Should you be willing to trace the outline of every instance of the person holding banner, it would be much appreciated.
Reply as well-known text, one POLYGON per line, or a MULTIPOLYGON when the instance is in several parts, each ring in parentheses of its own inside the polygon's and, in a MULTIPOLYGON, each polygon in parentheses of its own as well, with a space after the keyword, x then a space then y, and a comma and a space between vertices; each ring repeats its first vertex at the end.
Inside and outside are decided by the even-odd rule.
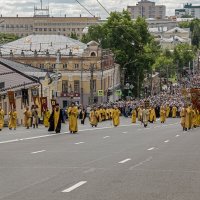
POLYGON ((24 113, 24 126, 28 129, 29 129, 31 121, 31 113, 28 106, 26 106, 24 113))
POLYGON ((11 107, 11 111, 9 113, 9 125, 8 126, 11 131, 13 127, 14 130, 16 130, 17 124, 17 113, 15 108, 12 109, 11 107))
POLYGON ((0 105, 0 132, 3 128, 4 124, 4 112, 2 108, 1 107, 0 105))
POLYGON ((68 108, 67 113, 68 111, 69 123, 69 129, 70 133, 74 133, 78 132, 78 124, 77 120, 78 114, 78 108, 74 105, 76 104, 72 102, 70 107, 68 108))
POLYGON ((50 132, 55 131, 56 133, 60 133, 61 129, 61 124, 63 121, 62 110, 60 108, 58 103, 57 102, 53 110, 49 119, 50 126, 49 127, 48 131, 50 132))

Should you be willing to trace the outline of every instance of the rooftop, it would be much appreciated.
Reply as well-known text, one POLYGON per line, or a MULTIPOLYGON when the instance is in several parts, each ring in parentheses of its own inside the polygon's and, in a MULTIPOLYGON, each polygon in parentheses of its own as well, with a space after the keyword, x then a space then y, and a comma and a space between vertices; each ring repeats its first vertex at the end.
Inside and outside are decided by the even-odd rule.
POLYGON ((4 55, 9 55, 12 53, 13 55, 34 56, 35 52, 37 55, 44 56, 48 54, 49 55, 56 55, 58 51, 63 55, 68 55, 71 51, 73 55, 77 55, 78 56, 82 54, 87 45, 77 40, 61 35, 32 35, 25 37, 1 46, 1 54, 4 55))
POLYGON ((21 89, 25 87, 31 87, 39 85, 36 79, 33 78, 20 71, 18 71, 11 63, 10 65, 6 64, 5 63, 0 61, 0 82, 3 83, 4 83, 4 87, 0 89, 0 93, 2 94, 7 92, 9 90, 16 91, 21 89))

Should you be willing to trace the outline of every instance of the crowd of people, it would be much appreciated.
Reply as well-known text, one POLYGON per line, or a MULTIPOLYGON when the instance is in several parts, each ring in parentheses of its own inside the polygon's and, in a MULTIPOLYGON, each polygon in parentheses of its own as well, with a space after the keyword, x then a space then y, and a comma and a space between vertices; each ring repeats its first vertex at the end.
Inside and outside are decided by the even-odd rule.
MULTIPOLYGON (((159 117, 161 123, 165 123, 166 119, 170 117, 173 118, 180 118, 180 123, 184 131, 200 126, 200 110, 196 105, 192 105, 190 101, 188 101, 189 88, 200 88, 200 74, 195 74, 183 79, 178 84, 169 86, 171 87, 164 90, 159 94, 150 96, 144 99, 119 100, 115 102, 106 103, 99 105, 87 106, 85 107, 76 105, 73 103, 67 108, 63 109, 62 110, 58 104, 52 109, 52 113, 47 107, 43 112, 43 123, 49 132, 55 131, 56 133, 60 133, 61 129, 61 124, 67 122, 68 120, 70 133, 78 133, 78 118, 84 126, 87 116, 92 127, 97 127, 98 123, 109 120, 112 120, 114 127, 118 126, 120 123, 120 116, 123 116, 127 118, 131 118, 130 122, 135 124, 137 120, 144 124, 144 127, 147 127, 148 123, 154 123, 159 117)), ((30 110, 26 105, 24 112, 24 126, 28 129, 31 127, 38 128, 39 122, 39 114, 37 106, 33 105, 30 110)), ((17 126, 17 111, 13 107, 9 113, 9 119, 8 128, 16 130, 17 126)), ((4 124, 4 111, 0 106, 0 132, 3 128, 4 124)))

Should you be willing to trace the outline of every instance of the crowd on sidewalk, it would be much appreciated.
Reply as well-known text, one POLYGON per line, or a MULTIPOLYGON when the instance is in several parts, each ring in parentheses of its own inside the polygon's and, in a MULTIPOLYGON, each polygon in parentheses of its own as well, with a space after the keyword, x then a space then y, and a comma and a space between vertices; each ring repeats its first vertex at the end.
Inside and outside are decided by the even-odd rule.
MULTIPOLYGON (((196 106, 191 104, 183 93, 183 89, 188 93, 189 88, 196 87, 200 87, 200 74, 196 74, 191 76, 186 79, 182 79, 177 85, 174 85, 167 89, 162 91, 160 94, 150 96, 144 99, 119 100, 115 102, 110 102, 99 105, 88 106, 84 107, 80 105, 79 107, 73 103, 68 107, 62 110, 57 103, 53 109, 51 113, 48 108, 43 111, 43 123, 45 127, 47 127, 49 132, 54 131, 57 133, 59 133, 61 129, 61 123, 68 121, 69 123, 69 131, 72 133, 78 133, 78 125, 77 120, 80 119, 83 125, 87 116, 92 127, 97 127, 98 123, 108 120, 112 120, 114 126, 118 126, 120 123, 120 116, 129 117, 131 118, 130 122, 135 124, 137 119, 143 123, 145 127, 148 125, 148 122, 154 123, 158 117, 160 119, 161 123, 165 123, 166 119, 170 117, 175 118, 180 117, 183 130, 187 130, 193 128, 200 127, 200 110, 196 106)), ((38 107, 34 105, 30 110, 27 105, 24 111, 24 125, 28 130, 29 127, 38 128, 39 120, 39 116, 38 107)), ((9 121, 8 128, 16 130, 17 126, 17 111, 13 107, 9 113, 9 121)), ((0 106, 0 132, 3 128, 4 124, 4 111, 0 106)))

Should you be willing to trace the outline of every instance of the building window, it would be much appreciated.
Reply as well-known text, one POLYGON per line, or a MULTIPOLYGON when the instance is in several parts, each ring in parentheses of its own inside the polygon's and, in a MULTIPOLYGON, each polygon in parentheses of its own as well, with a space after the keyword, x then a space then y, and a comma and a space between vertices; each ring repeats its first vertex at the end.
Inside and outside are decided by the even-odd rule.
POLYGON ((62 92, 67 93, 68 93, 68 80, 63 80, 62 83, 62 92))
POLYGON ((79 69, 79 64, 74 64, 74 68, 76 69, 79 69))
POLYGON ((74 92, 76 93, 80 93, 80 81, 79 80, 75 80, 74 83, 74 92))
MULTIPOLYGON (((93 92, 96 92, 96 80, 93 80, 93 92)), ((90 79, 90 88, 92 86, 91 81, 90 79)))
POLYGON ((65 64, 67 63, 63 64, 63 69, 67 69, 67 64, 65 64))

